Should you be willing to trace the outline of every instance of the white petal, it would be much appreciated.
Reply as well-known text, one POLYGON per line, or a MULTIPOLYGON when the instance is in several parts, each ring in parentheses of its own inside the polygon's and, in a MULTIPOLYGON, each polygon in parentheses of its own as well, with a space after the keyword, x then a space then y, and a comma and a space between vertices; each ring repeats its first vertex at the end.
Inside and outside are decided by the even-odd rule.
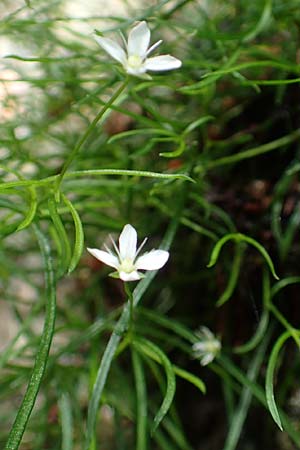
POLYGON ((142 278, 142 276, 139 272, 135 271, 129 272, 131 273, 125 273, 127 272, 120 271, 119 274, 120 279, 124 281, 134 281, 138 280, 142 278))
POLYGON ((146 56, 146 53, 149 46, 150 40, 150 31, 146 22, 142 21, 135 26, 130 32, 128 36, 128 44, 127 46, 128 56, 134 55, 142 57, 142 58, 146 56))
POLYGON ((201 353, 205 352, 207 351, 207 347, 206 343, 202 342, 198 342, 194 344, 193 344, 192 348, 194 352, 201 353))
POLYGON ((137 233, 135 229, 130 224, 126 224, 128 225, 125 225, 120 235, 119 240, 119 248, 121 260, 127 259, 131 259, 133 261, 135 258, 137 247, 137 233))
POLYGON ((209 353, 202 357, 201 361, 200 359, 200 364, 203 366, 205 366, 212 362, 215 356, 214 354, 209 353))
POLYGON ((157 71, 162 71, 171 70, 179 68, 182 64, 182 62, 178 59, 170 55, 161 55, 155 57, 147 58, 145 62, 144 63, 146 70, 157 71))
POLYGON ((100 46, 111 56, 116 60, 122 64, 125 64, 126 60, 126 56, 125 52, 120 45, 116 42, 108 38, 100 37, 102 36, 94 35, 95 39, 100 46))
POLYGON ((115 268, 117 269, 119 267, 119 263, 118 258, 114 255, 105 251, 97 249, 87 248, 87 249, 89 252, 91 254, 96 258, 105 264, 115 268))
POLYGON ((164 266, 167 261, 169 257, 169 252, 162 250, 153 250, 149 252, 148 252, 137 258, 135 265, 137 269, 146 270, 157 270, 164 266))

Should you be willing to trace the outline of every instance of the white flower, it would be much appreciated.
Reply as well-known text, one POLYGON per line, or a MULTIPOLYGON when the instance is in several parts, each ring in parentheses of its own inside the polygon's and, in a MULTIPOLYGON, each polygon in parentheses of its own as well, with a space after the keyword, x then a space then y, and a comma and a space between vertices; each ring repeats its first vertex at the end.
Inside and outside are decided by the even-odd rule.
POLYGON ((169 258, 169 252, 162 250, 152 250, 140 256, 138 256, 147 239, 146 237, 137 250, 137 233, 134 227, 129 224, 124 226, 119 238, 119 249, 111 237, 115 253, 110 250, 107 246, 104 246, 106 251, 97 249, 87 248, 88 251, 96 258, 102 262, 116 269, 116 272, 111 275, 117 277, 124 281, 133 281, 141 279, 144 275, 137 270, 157 270, 163 267, 169 258))
POLYGON ((166 71, 175 69, 181 66, 181 61, 170 55, 162 55, 148 58, 148 55, 162 43, 162 39, 149 47, 150 41, 150 30, 146 22, 142 21, 133 27, 128 36, 128 43, 125 42, 125 50, 116 42, 108 38, 96 35, 95 38, 98 43, 109 55, 122 64, 127 73, 142 78, 152 78, 145 73, 148 71, 166 71))
POLYGON ((196 334, 199 339, 200 340, 193 345, 192 349, 194 353, 194 357, 200 360, 200 364, 203 366, 207 365, 213 361, 213 360, 219 352, 221 348, 221 344, 220 340, 216 338, 214 334, 206 327, 202 326, 197 330, 196 334))

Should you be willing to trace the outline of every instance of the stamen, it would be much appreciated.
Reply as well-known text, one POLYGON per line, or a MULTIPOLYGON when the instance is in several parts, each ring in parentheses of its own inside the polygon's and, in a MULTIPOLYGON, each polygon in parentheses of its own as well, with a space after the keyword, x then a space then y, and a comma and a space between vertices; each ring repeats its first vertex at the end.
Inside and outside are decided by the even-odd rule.
POLYGON ((158 46, 164 41, 160 40, 154 44, 148 49, 146 53, 146 57, 158 47, 158 46))
POLYGON ((136 259, 138 255, 144 246, 148 238, 146 237, 138 248, 135 255, 135 259, 136 259))
POLYGON ((116 244, 111 235, 109 235, 109 237, 112 243, 118 257, 121 262, 121 260, 120 253, 118 248, 116 244))
POLYGON ((104 249, 110 254, 113 255, 113 253, 109 247, 105 244, 103 244, 104 249))
POLYGON ((120 35, 125 49, 127 48, 127 44, 126 39, 122 31, 120 29, 119 31, 119 35, 120 35))

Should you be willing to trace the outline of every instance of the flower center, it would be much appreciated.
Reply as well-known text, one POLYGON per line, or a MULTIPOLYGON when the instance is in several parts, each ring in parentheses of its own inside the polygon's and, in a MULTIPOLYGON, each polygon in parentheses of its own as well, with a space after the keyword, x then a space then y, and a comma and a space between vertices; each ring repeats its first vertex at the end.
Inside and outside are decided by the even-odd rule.
POLYGON ((135 267, 132 259, 128 258, 125 258, 121 263, 119 269, 121 271, 126 273, 130 273, 134 271, 135 271, 135 267))
POLYGON ((141 57, 138 55, 132 55, 128 57, 127 64, 130 68, 135 69, 141 67, 143 61, 141 57))
POLYGON ((212 341, 208 341, 205 343, 206 349, 207 352, 215 354, 220 350, 220 342, 217 340, 210 340, 212 341))

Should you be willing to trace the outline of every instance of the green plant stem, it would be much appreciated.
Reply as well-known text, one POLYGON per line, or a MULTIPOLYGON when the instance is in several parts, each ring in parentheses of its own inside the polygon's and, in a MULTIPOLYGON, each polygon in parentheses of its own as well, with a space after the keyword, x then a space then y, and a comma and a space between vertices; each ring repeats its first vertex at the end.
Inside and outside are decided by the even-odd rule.
POLYGON ((269 305, 269 309, 277 319, 287 330, 293 338, 295 342, 299 349, 300 349, 300 339, 298 330, 296 329, 292 326, 290 324, 275 306, 271 303, 269 305))
POLYGON ((137 351, 132 347, 132 362, 134 375, 135 379, 136 393, 136 450, 147 450, 147 394, 145 374, 143 367, 142 359, 137 351))
POLYGON ((200 172, 219 166, 236 163, 240 161, 258 156, 285 146, 299 139, 300 135, 300 129, 298 129, 293 132, 287 135, 275 140, 259 146, 240 152, 236 154, 223 157, 219 158, 215 160, 204 163, 203 167, 199 167, 200 172))
MULTIPOLYGON (((190 177, 185 174, 179 173, 165 173, 146 171, 135 170, 111 169, 88 169, 90 170, 85 170, 70 172, 65 174, 64 178, 69 179, 85 177, 88 178, 95 176, 128 176, 141 177, 173 180, 180 179, 186 181, 194 182, 194 180, 190 177)), ((28 180, 22 180, 0 183, 0 190, 8 190, 14 188, 33 186, 44 186, 52 183, 56 184, 58 182, 60 175, 55 175, 37 180, 32 179, 28 180)))
POLYGON ((49 355, 50 346, 54 332, 56 308, 56 298, 55 279, 53 270, 49 244, 37 226, 33 225, 40 247, 44 262, 45 270, 46 298, 47 298, 45 322, 34 366, 28 386, 22 402, 12 427, 7 441, 5 446, 5 450, 16 450, 18 449, 37 396, 45 370, 49 355))
POLYGON ((101 119, 108 109, 110 109, 113 104, 121 94, 127 86, 129 81, 129 77, 127 77, 118 89, 113 95, 107 103, 103 106, 94 119, 90 124, 83 135, 73 149, 69 155, 67 159, 55 184, 55 192, 57 196, 62 181, 65 174, 71 164, 76 157, 83 145, 86 141, 95 128, 100 119, 101 119))
MULTIPOLYGON (((244 384, 242 391, 239 402, 232 418, 228 433, 224 445, 223 450, 236 450, 242 431, 244 423, 246 419, 253 395, 251 388, 244 384)), ((247 378, 253 383, 255 383, 260 369, 264 359, 265 353, 271 337, 271 332, 269 331, 266 336, 266 337, 261 343, 254 355, 249 366, 247 373, 247 378)))
POLYGON ((130 287, 128 282, 125 282, 124 285, 125 291, 128 297, 129 307, 129 321, 128 334, 130 339, 132 338, 133 332, 134 313, 133 310, 133 295, 130 287))
MULTIPOLYGON (((90 450, 90 446, 94 435, 94 431, 101 397, 108 375, 112 362, 117 350, 120 340, 128 326, 129 322, 129 310, 128 303, 125 307, 121 316, 115 327, 102 357, 94 385, 91 399, 89 403, 88 411, 87 426, 85 441, 84 450, 90 450)), ((167 231, 161 247, 163 249, 168 250, 174 238, 179 222, 180 213, 182 209, 183 198, 167 231)), ((134 290, 133 294, 133 306, 137 305, 158 271, 153 271, 148 273, 146 277, 140 281, 134 290)))

